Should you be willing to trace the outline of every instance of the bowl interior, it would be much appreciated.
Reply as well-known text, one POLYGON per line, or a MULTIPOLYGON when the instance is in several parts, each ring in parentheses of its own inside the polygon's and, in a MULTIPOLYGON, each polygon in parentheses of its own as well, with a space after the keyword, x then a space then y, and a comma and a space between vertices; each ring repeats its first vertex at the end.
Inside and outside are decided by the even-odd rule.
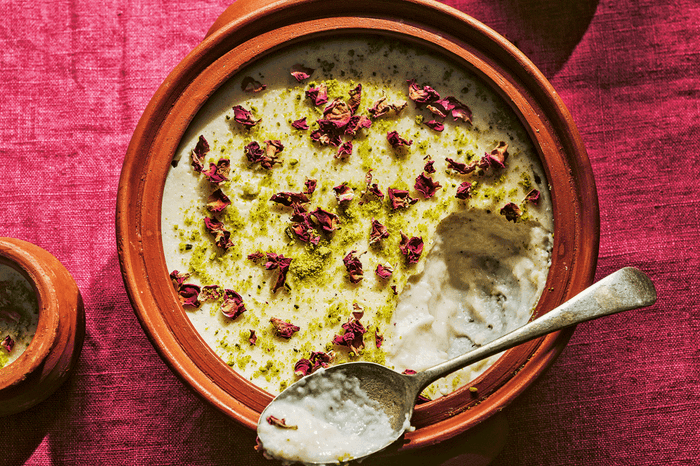
MULTIPOLYGON (((148 106, 134 134, 126 156, 119 188, 117 215, 117 236, 122 273, 133 306, 150 340, 175 373, 204 398, 232 418, 254 429, 260 413, 273 397, 236 373, 210 349, 189 321, 171 284, 162 246, 160 214, 168 168, 193 117, 218 88, 240 70, 264 56, 291 45, 330 36, 366 34, 380 35, 418 44, 461 64, 485 81, 511 106, 526 128, 543 163, 552 196, 554 223, 554 245, 546 289, 535 310, 537 316, 557 306, 592 282, 598 245, 598 216, 596 192, 588 159, 568 112, 546 80, 522 54, 494 32, 470 18, 445 7, 419 2, 360 2, 334 10, 315 2, 295 1, 284 7, 274 5, 226 26, 211 35, 174 70, 148 106)), ((420 447, 455 436, 503 408, 551 364, 568 340, 570 332, 554 334, 509 351, 473 384, 479 387, 479 396, 473 396, 466 387, 440 399, 418 406, 412 422, 418 429, 407 434, 403 449, 420 447)))

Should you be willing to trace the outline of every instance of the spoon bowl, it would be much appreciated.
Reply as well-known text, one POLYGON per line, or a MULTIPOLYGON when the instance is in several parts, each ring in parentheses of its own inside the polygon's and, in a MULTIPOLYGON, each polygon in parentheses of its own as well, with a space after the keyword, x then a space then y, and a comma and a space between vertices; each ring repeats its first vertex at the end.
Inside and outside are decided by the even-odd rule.
MULTIPOLYGON (((313 397, 319 397, 336 389, 338 394, 336 400, 345 403, 349 400, 354 404, 373 411, 381 410, 388 424, 381 436, 376 436, 372 425, 367 426, 375 442, 367 449, 334 452, 336 463, 362 459, 387 447, 397 440, 410 426, 409 422, 418 396, 429 384, 450 373, 505 350, 555 331, 590 320, 616 313, 652 305, 656 300, 656 292, 652 282, 645 274, 637 269, 629 267, 621 269, 601 280, 558 307, 524 326, 470 352, 415 374, 401 374, 378 364, 363 362, 348 363, 320 370, 299 380, 276 397, 262 412, 258 422, 258 433, 262 447, 266 452, 276 458, 289 461, 300 461, 306 464, 328 464, 334 462, 308 460, 298 455, 274 449, 280 445, 266 445, 265 424, 278 423, 276 427, 297 430, 299 426, 286 424, 285 418, 276 417, 272 421, 269 413, 285 402, 302 403, 313 397), (325 383, 316 385, 321 379, 325 383)), ((351 433, 347 425, 357 425, 357 422, 338 422, 336 417, 331 422, 341 435, 346 436, 351 433)), ((319 408, 315 405, 316 413, 309 414, 324 417, 333 411, 334 405, 319 408)), ((323 445, 324 437, 316 435, 316 441, 323 445)), ((310 425, 315 427, 320 424, 315 420, 310 425)))

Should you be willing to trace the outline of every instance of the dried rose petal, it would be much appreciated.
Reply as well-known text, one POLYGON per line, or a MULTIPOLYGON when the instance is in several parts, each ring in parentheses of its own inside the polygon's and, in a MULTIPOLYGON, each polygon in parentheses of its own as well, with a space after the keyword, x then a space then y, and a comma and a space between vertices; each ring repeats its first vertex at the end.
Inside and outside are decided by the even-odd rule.
POLYGON ((0 342, 0 346, 4 347, 7 351, 9 353, 11 353, 14 347, 15 343, 13 339, 12 339, 10 335, 8 335, 0 342))
POLYGON ((363 336, 366 332, 365 328, 361 323, 358 316, 361 317, 362 313, 353 313, 353 317, 346 323, 341 326, 345 331, 343 335, 335 335, 333 341, 333 345, 343 346, 347 347, 357 354, 359 350, 365 347, 363 336))
POLYGON ((209 211, 217 213, 223 211, 226 207, 230 205, 230 199, 225 195, 221 189, 218 189, 209 196, 207 204, 207 208, 209 211))
POLYGON ((415 370, 409 369, 405 369, 402 373, 402 374, 407 375, 415 375, 417 372, 415 370))
POLYGON ((294 370, 296 375, 303 377, 315 371, 320 368, 326 368, 334 359, 335 355, 332 351, 327 353, 321 352, 312 352, 309 359, 303 358, 295 363, 294 370))
POLYGON ((303 206, 296 204, 292 204, 293 212, 291 218, 294 223, 289 227, 301 241, 317 245, 320 240, 319 236, 315 234, 315 227, 310 218, 310 215, 303 206))
POLYGON ((442 132, 444 129, 444 124, 436 120, 431 120, 424 123, 424 124, 430 128, 438 132, 442 132))
POLYGON ((376 183, 373 183, 368 192, 369 192, 374 195, 380 199, 384 199, 384 195, 381 191, 376 183))
POLYGON ((397 131, 392 131, 387 133, 387 139, 391 146, 396 149, 402 147, 407 146, 405 147, 412 146, 413 140, 407 140, 401 137, 397 131))
POLYGON ((389 237, 389 233, 386 227, 379 222, 375 219, 372 220, 369 242, 370 245, 380 242, 383 239, 389 237))
POLYGON ((279 269, 279 274, 277 280, 273 289, 273 293, 277 291, 280 287, 284 286, 286 279, 286 275, 289 269, 292 259, 290 258, 285 258, 282 254, 278 255, 273 253, 267 253, 267 258, 268 260, 265 264, 266 269, 269 270, 279 269))
POLYGON ((326 132, 343 129, 348 123, 353 114, 353 112, 349 105, 341 99, 334 99, 331 103, 326 106, 323 113, 324 118, 317 121, 322 130, 326 131, 326 132))
POLYGON ((472 113, 468 106, 464 104, 454 97, 453 96, 449 96, 445 98, 439 100, 435 103, 444 109, 444 113, 451 112, 452 116, 455 121, 459 119, 463 121, 471 123, 472 119, 472 113))
POLYGON ((536 205, 539 203, 539 199, 541 194, 539 190, 535 189, 533 189, 529 192, 528 192, 524 200, 524 201, 528 201, 536 205))
POLYGON ((458 162, 450 158, 445 158, 448 164, 447 168, 455 171, 460 174, 467 174, 472 172, 476 169, 477 165, 475 162, 468 164, 458 162))
POLYGON ((377 101, 367 110, 374 119, 378 118, 387 114, 392 111, 398 116, 401 112, 407 105, 406 101, 397 102, 392 104, 386 103, 386 97, 384 96, 377 101))
POLYGON ((203 287, 199 296, 200 300, 203 302, 210 300, 215 301, 219 300, 222 296, 222 288, 218 285, 208 285, 203 287))
POLYGON ((375 329, 375 345, 378 350, 382 345, 384 340, 384 339, 383 335, 379 334, 377 329, 375 329))
POLYGON ((251 346, 254 346, 255 345, 257 341, 257 338, 256 331, 253 329, 248 330, 250 331, 249 342, 251 346))
POLYGON ((323 231, 328 232, 334 231, 338 228, 339 220, 338 216, 330 212, 328 212, 318 207, 316 210, 310 213, 319 223, 323 231))
POLYGON ((317 184, 317 180, 313 179, 307 179, 305 182, 305 187, 304 194, 311 195, 315 191, 317 184))
POLYGON ((292 126, 296 129, 301 130, 306 130, 310 129, 306 121, 306 117, 303 117, 303 118, 296 120, 292 122, 292 126))
POLYGON ((431 87, 427 85, 421 87, 417 85, 413 79, 407 81, 409 86, 409 90, 408 97, 413 101, 419 106, 423 104, 429 103, 437 101, 440 97, 438 93, 431 87))
POLYGON ((309 201, 308 197, 303 193, 284 192, 280 192, 273 195, 270 200, 288 207, 295 203, 297 204, 308 203, 309 201))
POLYGON ((402 231, 401 236, 400 249, 402 253, 406 257, 409 264, 416 263, 418 262, 423 250, 423 246, 424 246, 422 238, 414 236, 409 239, 402 231))
POLYGON ((245 305, 243 303, 242 297, 236 292, 229 289, 224 289, 224 298, 223 302, 221 306, 221 311, 224 316, 231 319, 235 319, 239 316, 246 311, 245 305))
POLYGON ((338 203, 346 203, 351 201, 354 197, 354 193, 352 189, 345 183, 340 185, 332 188, 335 193, 336 198, 338 203))
POLYGON ((312 372, 312 364, 310 360, 305 358, 303 358, 295 363, 294 369, 295 375, 302 377, 306 376, 312 372))
POLYGON ((424 173, 422 172, 416 179, 415 183, 414 188, 422 194, 426 198, 430 198, 434 196, 437 190, 441 188, 440 183, 435 181, 424 173))
POLYGON ((334 156, 334 158, 340 159, 344 159, 351 155, 352 153, 353 145, 351 141, 346 141, 348 142, 345 142, 339 147, 337 152, 334 156))
POLYGON ((482 158, 480 162, 480 167, 485 169, 491 166, 495 166, 499 168, 505 168, 505 162, 509 154, 507 153, 508 144, 502 141, 501 141, 496 148, 493 149, 490 153, 486 153, 482 158))
POLYGON ((223 223, 208 217, 204 218, 205 227, 215 238, 215 243, 220 247, 225 250, 233 246, 233 243, 230 239, 230 232, 224 229, 223 223))
POLYGON ((435 160, 430 160, 426 162, 426 163, 423 170, 427 173, 432 174, 436 172, 436 171, 433 165, 434 165, 435 160))
POLYGON ((370 128, 372 123, 370 119, 363 115, 353 115, 349 120, 345 127, 345 134, 355 136, 358 131, 363 128, 370 128))
POLYGON ((247 259, 252 261, 255 262, 256 262, 261 259, 265 256, 262 252, 258 251, 257 252, 249 254, 247 257, 247 259))
POLYGON ((271 425, 286 429, 290 429, 294 430, 298 429, 298 426, 294 425, 287 425, 285 421, 285 419, 279 419, 274 416, 270 415, 266 419, 267 422, 271 425))
POLYGON ((184 273, 182 273, 177 270, 172 270, 174 271, 170 273, 170 277, 176 290, 179 289, 186 279, 190 277, 190 273, 182 272, 184 273))
POLYGON ((206 171, 202 171, 202 174, 206 176, 209 182, 213 184, 219 184, 229 180, 230 166, 230 162, 228 158, 224 158, 219 160, 216 164, 210 162, 209 167, 206 171))
POLYGON ((315 87, 311 87, 305 91, 305 96, 312 101, 315 106, 325 105, 328 102, 327 87, 325 83, 322 83, 315 87))
POLYGON ((243 77, 241 84, 241 90, 248 93, 257 93, 265 90, 267 86, 261 83, 250 76, 243 77))
POLYGON ((275 328, 277 335, 283 338, 289 339, 297 332, 301 329, 297 326, 292 324, 275 317, 271 317, 270 321, 275 328))
POLYGON ((352 283, 356 284, 363 280, 363 273, 362 264, 358 256, 355 256, 356 251, 354 249, 343 258, 343 262, 349 275, 349 279, 352 283))
POLYGON ((202 172, 203 168, 203 164, 205 155, 210 151, 210 147, 203 135, 200 135, 197 143, 191 154, 191 164, 195 172, 202 172))
POLYGON ((394 269, 390 266, 385 266, 381 264, 378 264, 377 269, 376 267, 375 273, 378 277, 385 280, 392 276, 393 270, 394 269))
POLYGON ((250 128, 256 125, 261 119, 256 120, 253 118, 252 113, 248 110, 239 105, 232 107, 234 114, 234 120, 245 127, 250 128))
POLYGON ((406 208, 413 204, 417 202, 417 199, 411 198, 408 191, 391 188, 388 188, 388 195, 391 205, 393 209, 406 208))
POLYGON ((446 118, 447 114, 440 106, 431 105, 427 105, 426 108, 433 114, 441 118, 446 118))
POLYGON ((518 205, 511 202, 502 207, 500 211, 501 215, 504 215, 508 221, 517 222, 522 214, 522 212, 518 205))
POLYGON ((348 105, 352 111, 353 115, 357 110, 361 102, 362 90, 362 85, 358 83, 357 86, 349 91, 350 98, 348 100, 348 105))
POLYGON ((179 287, 178 293, 178 297, 183 307, 192 307, 196 308, 200 307, 201 303, 198 298, 200 291, 200 287, 196 285, 192 284, 184 284, 179 287))
POLYGON ((471 198, 471 194, 472 186, 471 182, 465 181, 458 186, 455 196, 457 199, 466 200, 471 198))
POLYGON ((299 82, 301 82, 309 78, 311 74, 315 71, 315 69, 306 67, 301 64, 296 64, 292 66, 290 71, 291 75, 299 82))

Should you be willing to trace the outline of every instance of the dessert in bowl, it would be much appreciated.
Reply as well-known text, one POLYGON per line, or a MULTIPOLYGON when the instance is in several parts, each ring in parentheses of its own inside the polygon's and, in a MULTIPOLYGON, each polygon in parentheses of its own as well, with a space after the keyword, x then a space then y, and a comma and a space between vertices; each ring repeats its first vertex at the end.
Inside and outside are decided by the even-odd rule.
MULTIPOLYGON (((482 25, 446 7, 424 2, 359 3, 331 12, 320 2, 299 1, 270 5, 220 27, 177 68, 149 105, 129 148, 120 185, 117 225, 122 271, 137 316, 165 360, 195 390, 231 417, 254 429, 260 412, 281 388, 319 366, 363 358, 380 362, 400 371, 419 370, 493 338, 554 307, 592 282, 597 250, 597 206, 590 167, 569 115, 542 76, 509 44, 482 25)), ((570 334, 560 333, 521 347, 431 387, 411 420, 416 430, 407 434, 402 450, 425 446, 457 435, 504 407, 553 361, 570 334)))

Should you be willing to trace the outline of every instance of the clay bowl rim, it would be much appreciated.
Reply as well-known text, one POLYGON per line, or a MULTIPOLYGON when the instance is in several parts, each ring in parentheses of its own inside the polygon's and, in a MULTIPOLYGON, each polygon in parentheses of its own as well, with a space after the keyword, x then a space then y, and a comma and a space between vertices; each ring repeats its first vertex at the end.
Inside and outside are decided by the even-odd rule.
POLYGON ((37 297, 39 316, 37 327, 34 336, 24 352, 12 363, 0 370, 0 391, 10 388, 24 381, 30 374, 34 373, 50 354, 58 339, 59 313, 54 297, 53 288, 37 257, 27 250, 24 241, 11 238, 0 238, 0 264, 14 268, 30 283, 37 297))
MULTIPOLYGON (((226 78, 260 56, 256 46, 265 41, 281 46, 283 31, 297 41, 315 34, 337 32, 337 28, 411 37, 420 42, 428 37, 442 49, 452 47, 469 56, 468 63, 507 98, 523 121, 540 153, 551 188, 555 219, 555 242, 548 283, 552 290, 544 293, 536 309, 537 315, 574 295, 593 281, 597 256, 599 229, 597 198, 590 163, 568 111, 544 77, 518 50, 489 28, 456 10, 426 1, 358 1, 350 8, 324 12, 322 3, 315 0, 294 0, 270 5, 215 30, 178 65, 155 94, 136 129, 126 156, 119 187, 117 210, 117 239, 123 278, 133 306, 144 330, 166 363, 190 388, 230 417, 254 430, 260 410, 272 397, 239 376, 211 351, 189 322, 169 280, 160 237, 160 207, 167 168, 185 130, 200 107, 226 78), (428 18, 421 22, 396 17, 398 4, 407 18, 428 18), (223 72, 222 64, 238 63, 223 72), (308 14, 309 7, 315 7, 316 16, 308 14)), ((463 391, 418 407, 419 429, 407 435, 402 450, 433 444, 459 434, 502 409, 537 378, 557 358, 574 329, 554 334, 510 351, 472 385, 479 387, 479 397, 472 399, 463 391)))

